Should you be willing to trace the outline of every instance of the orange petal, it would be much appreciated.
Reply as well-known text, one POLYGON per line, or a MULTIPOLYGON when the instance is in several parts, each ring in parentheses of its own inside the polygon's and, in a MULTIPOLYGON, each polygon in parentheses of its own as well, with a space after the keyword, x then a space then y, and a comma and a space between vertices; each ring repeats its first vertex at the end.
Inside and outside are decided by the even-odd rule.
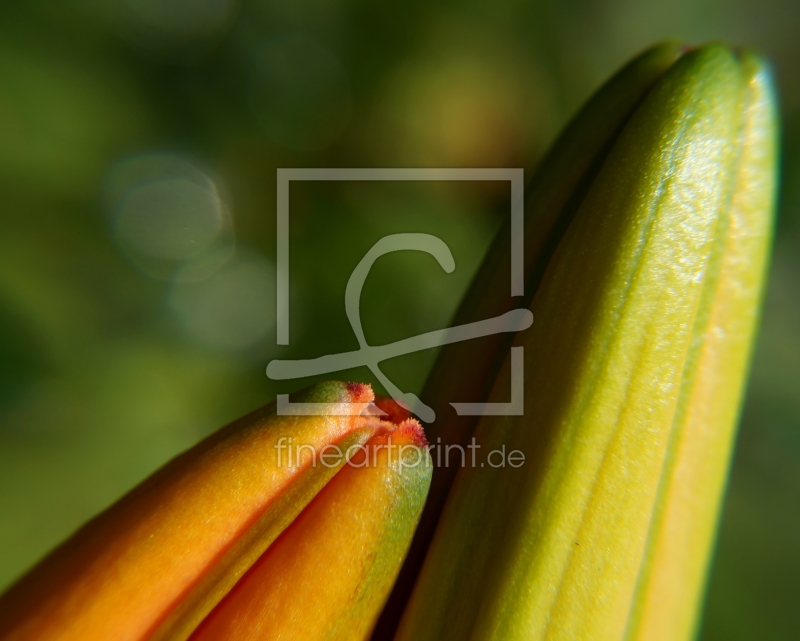
POLYGON ((268 550, 198 629, 190 641, 210 641, 270 639, 304 639, 351 640, 367 638, 386 599, 406 553, 429 487, 432 468, 420 425, 411 418, 403 422, 393 433, 376 436, 344 467, 268 550))
MULTIPOLYGON (((315 452, 332 443, 345 448, 363 443, 388 425, 373 416, 277 416, 274 404, 258 410, 215 433, 168 464, 73 535, 0 598, 0 630, 5 631, 4 639, 31 640, 129 641, 185 638, 345 462, 332 467, 310 464, 315 452), (289 461, 281 446, 290 440, 307 446, 298 460, 289 461)), ((307 402, 356 403, 356 409, 366 409, 374 397, 370 386, 332 382, 310 387, 295 400, 307 402)))

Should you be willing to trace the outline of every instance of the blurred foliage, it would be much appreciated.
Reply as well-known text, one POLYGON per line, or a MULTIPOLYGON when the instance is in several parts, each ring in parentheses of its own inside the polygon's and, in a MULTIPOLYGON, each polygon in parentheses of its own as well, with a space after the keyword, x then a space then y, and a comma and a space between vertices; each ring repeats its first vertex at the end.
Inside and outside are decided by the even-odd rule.
MULTIPOLYGON (((439 235, 452 249, 458 269, 448 276, 427 255, 397 254, 379 260, 363 291, 362 318, 368 340, 377 344, 445 326, 510 202, 507 184, 297 183, 291 190, 291 348, 274 346, 275 175, 278 167, 523 166, 530 176, 542 151, 581 102, 617 67, 655 40, 676 37, 696 42, 719 39, 760 47, 774 62, 782 102, 784 175, 773 267, 701 634, 705 640, 800 639, 800 355, 800 43, 796 36, 800 9, 792 0, 592 1, 403 2, 395 5, 361 0, 24 0, 7 0, 0 7, 0 587, 5 586, 58 541, 176 453, 222 424, 299 385, 269 382, 263 368, 274 357, 311 357, 358 347, 344 313, 343 292, 350 272, 373 242, 390 232, 417 231, 439 235)), ((418 392, 435 354, 423 352, 389 361, 384 370, 402 389, 418 392)), ((339 376, 373 381, 368 370, 355 370, 339 376)))

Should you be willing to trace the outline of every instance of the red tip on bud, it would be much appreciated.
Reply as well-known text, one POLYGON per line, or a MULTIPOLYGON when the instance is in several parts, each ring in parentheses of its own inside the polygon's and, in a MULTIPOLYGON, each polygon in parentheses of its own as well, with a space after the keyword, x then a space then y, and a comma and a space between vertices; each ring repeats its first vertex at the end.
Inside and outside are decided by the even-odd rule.
POLYGON ((346 384, 347 390, 350 395, 350 403, 371 403, 375 397, 374 393, 370 385, 366 383, 350 382, 346 384))
POLYGON ((393 441, 403 440, 407 440, 411 443, 419 447, 424 448, 428 446, 428 442, 422 425, 415 418, 408 418, 400 423, 397 428, 392 434, 393 441))

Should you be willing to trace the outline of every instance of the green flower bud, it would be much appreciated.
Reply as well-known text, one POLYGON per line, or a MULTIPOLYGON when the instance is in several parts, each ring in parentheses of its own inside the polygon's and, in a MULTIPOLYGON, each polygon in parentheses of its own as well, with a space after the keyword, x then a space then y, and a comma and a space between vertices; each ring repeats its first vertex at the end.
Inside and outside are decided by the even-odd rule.
MULTIPOLYGON (((764 272, 771 222, 775 168, 775 129, 771 88, 763 63, 750 53, 735 54, 722 45, 710 45, 683 55, 652 87, 611 143, 547 262, 530 306, 536 320, 532 328, 517 335, 513 344, 525 347, 524 416, 483 417, 473 433, 483 458, 458 472, 399 630, 397 639, 539 639, 558 640, 688 638, 693 631, 726 472, 764 272), (493 467, 486 455, 501 449, 522 451, 525 465, 493 467)), ((510 368, 506 361, 488 399, 497 402, 508 399, 510 368)))

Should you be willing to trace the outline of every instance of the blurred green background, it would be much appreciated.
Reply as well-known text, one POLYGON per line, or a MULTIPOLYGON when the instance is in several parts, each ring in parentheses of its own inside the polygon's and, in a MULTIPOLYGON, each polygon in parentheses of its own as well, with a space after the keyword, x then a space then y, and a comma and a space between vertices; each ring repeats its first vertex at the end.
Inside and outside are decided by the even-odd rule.
MULTIPOLYGON (((276 385, 263 372, 272 357, 311 357, 358 347, 344 313, 343 292, 349 274, 368 248, 387 232, 433 232, 450 244, 458 269, 447 276, 429 256, 396 254, 379 260, 364 289, 362 316, 368 341, 382 343, 445 326, 509 203, 507 184, 304 183, 291 188, 291 348, 275 348, 275 176, 277 167, 357 167, 434 166, 525 167, 529 174, 562 125, 596 87, 629 58, 657 40, 678 37, 694 43, 720 39, 761 48, 774 62, 783 115, 783 182, 772 272, 700 637, 706 640, 800 639, 800 197, 800 6, 793 0, 568 1, 418 2, 388 4, 361 0, 91 0, 75 1, 7 0, 0 5, 0 588, 4 587, 56 543, 176 453, 226 422, 299 385, 276 385)), ((421 353, 387 362, 385 371, 403 390, 418 391, 435 354, 421 353)), ((373 380, 368 370, 340 374, 341 378, 373 380)))

